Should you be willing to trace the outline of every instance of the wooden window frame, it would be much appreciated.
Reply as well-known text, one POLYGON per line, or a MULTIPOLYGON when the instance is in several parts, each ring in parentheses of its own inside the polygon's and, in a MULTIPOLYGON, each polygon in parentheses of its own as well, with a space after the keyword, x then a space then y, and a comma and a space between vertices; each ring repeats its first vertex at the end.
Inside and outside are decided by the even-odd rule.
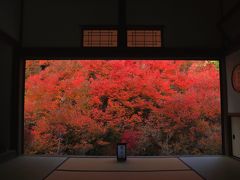
POLYGON ((124 41, 124 46, 129 49, 159 49, 157 50, 162 49, 166 47, 165 40, 165 26, 163 25, 130 25, 132 26, 127 26, 125 30, 125 34, 126 34, 124 41), (141 30, 145 31, 149 30, 151 31, 155 31, 159 30, 161 34, 160 33, 161 38, 160 36, 161 42, 161 46, 159 47, 128 47, 127 42, 128 44, 127 37, 127 31, 130 30, 141 30))
POLYGON ((82 26, 81 29, 81 48, 92 48, 90 49, 95 48, 118 48, 119 46, 119 31, 117 27, 115 26, 82 26), (117 46, 84 46, 84 31, 88 31, 87 30, 91 31, 92 30, 113 30, 117 31, 117 46))
POLYGON ((141 25, 127 26, 123 28, 118 27, 120 26, 112 25, 107 25, 91 26, 87 26, 83 25, 79 28, 81 29, 80 35, 81 33, 81 48, 92 48, 90 49, 97 48, 129 48, 133 49, 135 48, 137 49, 142 48, 147 49, 151 48, 156 49, 160 49, 165 47, 164 34, 164 27, 163 25, 155 26, 145 26, 141 25), (84 31, 86 31, 87 30, 116 30, 117 32, 117 45, 116 47, 106 46, 92 46, 94 47, 88 46, 84 46, 84 31), (139 31, 137 30, 148 31, 160 31, 160 47, 154 46, 156 47, 151 46, 147 47, 148 46, 134 47, 129 47, 128 45, 127 32, 130 30, 134 30, 139 31))

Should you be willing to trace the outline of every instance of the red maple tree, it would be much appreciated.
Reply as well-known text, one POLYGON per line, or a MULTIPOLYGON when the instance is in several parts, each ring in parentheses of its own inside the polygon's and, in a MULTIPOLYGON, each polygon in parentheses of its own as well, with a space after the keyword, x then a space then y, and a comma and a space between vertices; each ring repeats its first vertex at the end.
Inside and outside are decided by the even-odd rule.
POLYGON ((96 155, 114 155, 116 142, 127 142, 130 155, 158 155, 181 154, 221 154, 220 96, 219 69, 215 61, 163 60, 73 60, 69 61, 57 60, 29 60, 26 64, 25 109, 25 153, 30 154, 73 154, 96 155))

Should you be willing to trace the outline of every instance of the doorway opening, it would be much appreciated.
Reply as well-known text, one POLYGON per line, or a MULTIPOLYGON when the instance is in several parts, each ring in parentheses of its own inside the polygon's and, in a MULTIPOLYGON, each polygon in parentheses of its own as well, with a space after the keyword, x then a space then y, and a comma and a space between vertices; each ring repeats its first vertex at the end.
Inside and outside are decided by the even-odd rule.
POLYGON ((26 60, 25 75, 24 118, 24 153, 30 155, 48 154, 53 155, 75 155, 108 156, 115 155, 117 143, 127 143, 128 155, 139 156, 182 155, 211 155, 222 154, 221 111, 221 104, 220 81, 219 61, 214 60, 102 60, 26 60))

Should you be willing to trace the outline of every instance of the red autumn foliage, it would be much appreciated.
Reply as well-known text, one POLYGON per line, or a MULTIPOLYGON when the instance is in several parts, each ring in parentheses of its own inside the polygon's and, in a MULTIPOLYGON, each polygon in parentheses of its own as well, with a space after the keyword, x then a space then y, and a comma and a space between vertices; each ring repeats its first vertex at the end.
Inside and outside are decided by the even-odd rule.
POLYGON ((139 60, 74 60, 70 61, 56 60, 32 60, 26 62, 25 108, 25 153, 30 154, 63 154, 96 155, 114 155, 116 142, 127 142, 129 155, 160 155, 183 154, 221 154, 220 95, 219 72, 216 61, 209 61, 139 60))

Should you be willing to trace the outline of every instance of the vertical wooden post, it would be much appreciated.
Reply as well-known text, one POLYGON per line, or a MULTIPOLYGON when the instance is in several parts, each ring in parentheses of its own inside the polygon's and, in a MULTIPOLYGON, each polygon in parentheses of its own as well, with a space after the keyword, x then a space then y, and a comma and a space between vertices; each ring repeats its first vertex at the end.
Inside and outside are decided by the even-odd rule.
POLYGON ((120 48, 125 48, 126 46, 126 41, 127 43, 126 36, 126 0, 118 0, 118 20, 119 30, 118 34, 119 32, 118 39, 119 37, 118 42, 119 43, 118 46, 120 48))

